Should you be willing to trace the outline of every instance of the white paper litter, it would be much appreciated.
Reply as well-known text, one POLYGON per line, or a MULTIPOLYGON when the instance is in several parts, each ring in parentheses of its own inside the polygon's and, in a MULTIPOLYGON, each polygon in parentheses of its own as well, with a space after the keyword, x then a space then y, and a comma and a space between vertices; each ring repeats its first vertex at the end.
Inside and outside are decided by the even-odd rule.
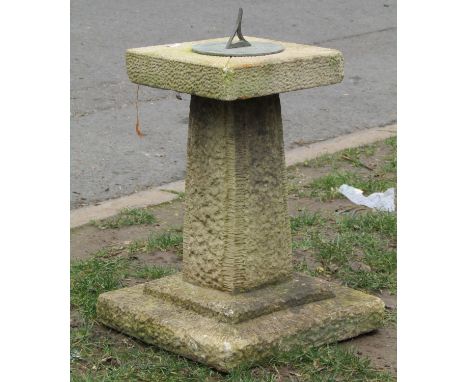
POLYGON ((390 188, 383 193, 381 192, 374 193, 368 196, 367 197, 363 195, 363 191, 361 190, 345 184, 344 184, 339 187, 339 192, 349 199, 353 204, 361 205, 381 211, 394 212, 395 210, 394 195, 395 191, 394 188, 390 188))

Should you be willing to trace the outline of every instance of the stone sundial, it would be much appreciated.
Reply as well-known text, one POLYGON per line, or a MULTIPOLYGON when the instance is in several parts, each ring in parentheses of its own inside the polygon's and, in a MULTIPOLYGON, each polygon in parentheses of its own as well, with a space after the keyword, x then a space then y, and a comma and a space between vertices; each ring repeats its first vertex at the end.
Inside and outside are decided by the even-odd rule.
POLYGON ((130 49, 125 53, 129 79, 137 84, 191 94, 187 158, 187 171, 183 239, 183 272, 136 286, 100 294, 97 306, 98 319, 106 325, 141 340, 225 371, 247 364, 251 365, 294 346, 319 345, 349 338, 381 327, 385 306, 379 298, 293 271, 290 226, 288 213, 280 93, 338 83, 343 80, 343 56, 338 50, 243 36, 241 30, 242 10, 240 10, 234 32, 229 38, 224 38, 130 49))

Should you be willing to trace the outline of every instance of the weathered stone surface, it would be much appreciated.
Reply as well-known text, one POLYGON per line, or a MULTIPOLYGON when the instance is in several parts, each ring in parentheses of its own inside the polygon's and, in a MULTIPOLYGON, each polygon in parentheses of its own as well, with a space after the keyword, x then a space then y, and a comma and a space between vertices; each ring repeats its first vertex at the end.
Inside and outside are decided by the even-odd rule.
MULTIPOLYGON (((221 370, 228 371, 240 365, 257 363, 279 351, 286 351, 294 346, 320 345, 353 337, 373 330, 381 326, 384 313, 384 304, 380 299, 348 288, 332 284, 332 289, 336 297, 281 310, 236 324, 222 322, 213 318, 205 316, 162 299, 143 293, 145 286, 141 285, 100 294, 97 307, 98 319, 104 324, 141 340, 206 364, 221 370)), ((318 283, 326 282, 317 278, 318 283)))
POLYGON ((214 317, 218 320, 225 322, 237 323, 289 307, 334 297, 329 286, 311 277, 296 272, 291 280, 240 294, 233 294, 209 288, 201 287, 185 282, 179 274, 156 280, 145 284, 144 293, 166 300, 206 316, 214 317))
POLYGON ((168 89, 214 99, 225 100, 243 99, 339 83, 343 78, 343 57, 339 51, 320 47, 275 41, 251 37, 246 37, 250 41, 268 41, 281 44, 286 48, 282 53, 255 57, 220 57, 197 54, 191 50, 193 44, 226 40, 225 38, 137 48, 127 50, 126 55, 127 70, 130 80, 135 83, 152 87, 168 89))
POLYGON ((282 121, 279 94, 264 97, 228 102, 193 96, 190 107, 183 242, 184 279, 192 283, 230 292, 246 291, 267 284, 288 279, 292 274, 292 259, 290 225, 287 207, 282 121))

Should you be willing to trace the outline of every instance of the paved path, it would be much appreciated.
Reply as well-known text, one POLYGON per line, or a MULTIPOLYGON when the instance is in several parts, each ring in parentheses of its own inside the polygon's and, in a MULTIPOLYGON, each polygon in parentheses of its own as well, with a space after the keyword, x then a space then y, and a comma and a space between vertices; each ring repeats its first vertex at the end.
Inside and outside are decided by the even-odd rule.
MULTIPOLYGON (((240 3, 230 1, 132 0, 71 0, 71 204, 72 208, 132 193, 138 190, 185 178, 185 150, 189 105, 189 95, 182 95, 182 100, 177 99, 174 92, 140 87, 140 126, 147 135, 142 140, 134 134, 135 113, 134 105, 136 85, 130 83, 125 72, 124 52, 127 48, 216 37, 229 34, 240 3)), ((286 148, 329 138, 359 129, 390 124, 396 120, 396 0, 390 0, 297 0, 290 2, 275 0, 241 1, 244 9, 243 34, 308 44, 316 44, 341 50, 345 58, 345 80, 339 85, 282 94, 282 102, 286 148)))

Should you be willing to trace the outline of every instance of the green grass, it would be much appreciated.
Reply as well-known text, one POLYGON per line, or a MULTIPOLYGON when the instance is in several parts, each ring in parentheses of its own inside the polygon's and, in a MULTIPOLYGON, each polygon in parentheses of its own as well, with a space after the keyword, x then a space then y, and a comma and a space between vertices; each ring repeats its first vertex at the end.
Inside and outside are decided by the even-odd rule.
POLYGON ((176 273, 175 269, 159 266, 144 266, 135 270, 132 274, 132 276, 149 280, 157 279, 176 273))
POLYGON ((356 161, 360 161, 360 159, 362 155, 368 158, 374 155, 376 152, 377 145, 376 144, 372 144, 370 145, 361 146, 359 147, 346 149, 340 152, 341 159, 342 158, 344 154, 345 155, 351 158, 356 161))
POLYGON ((327 166, 329 166, 332 168, 336 168, 339 164, 340 163, 339 158, 336 154, 326 154, 311 160, 308 160, 302 164, 306 167, 312 167, 319 168, 327 166))
POLYGON ((291 229, 293 233, 305 227, 308 227, 320 224, 322 223, 322 219, 320 215, 317 213, 312 214, 307 212, 302 212, 298 215, 290 218, 290 223, 291 229))
POLYGON ((116 216, 111 218, 98 221, 93 221, 92 223, 99 228, 104 229, 115 229, 127 226, 138 225, 147 225, 155 223, 156 219, 152 213, 145 209, 139 208, 126 208, 119 212, 116 216))
POLYGON ((125 275, 128 264, 128 260, 121 258, 105 258, 98 255, 87 260, 72 262, 71 267, 71 306, 79 311, 84 318, 91 319, 95 317, 96 311, 95 309, 97 298, 100 294, 106 291, 116 289, 122 286, 121 282, 125 275))
POLYGON ((264 366, 260 366, 253 369, 240 368, 228 374, 218 372, 205 366, 151 346, 146 346, 130 338, 113 334, 109 330, 103 329, 98 332, 95 327, 72 330, 71 339, 72 346, 71 357, 71 381, 166 381, 171 382, 194 381, 258 382, 263 381, 297 380, 301 381, 322 382, 343 381, 341 382, 373 381, 377 382, 396 381, 389 374, 373 369, 366 358, 357 356, 353 350, 334 345, 296 349, 264 362, 264 366), (289 379, 291 376, 298 379, 289 379))
POLYGON ((372 144, 353 148, 346 149, 333 154, 326 154, 311 160, 308 160, 302 164, 306 167, 311 167, 320 168, 328 166, 335 170, 346 163, 352 163, 356 167, 363 167, 363 164, 361 160, 363 157, 368 158, 373 156, 376 152, 377 144, 372 144))
MULTIPOLYGON (((150 346, 143 346, 130 339, 125 346, 117 345, 111 341, 103 339, 96 340, 88 337, 87 347, 84 351, 78 346, 74 349, 74 353, 77 357, 72 362, 72 381, 164 381, 172 382, 194 381, 230 381, 234 382, 261 381, 278 381, 295 375, 301 381, 322 382, 341 381, 345 382, 368 381, 383 382, 396 380, 386 373, 377 371, 371 367, 368 360, 357 356, 353 350, 334 345, 325 346, 318 348, 298 349, 264 362, 268 366, 251 369, 238 369, 229 374, 220 373, 201 365, 150 346)), ((82 336, 80 345, 84 345, 82 336)))
POLYGON ((177 232, 171 232, 155 235, 150 235, 147 241, 147 250, 165 250, 176 247, 181 245, 183 241, 183 237, 181 233, 177 232))
POLYGON ((387 138, 384 142, 384 143, 392 148, 395 153, 396 153, 397 147, 397 137, 395 136, 393 137, 387 138))
POLYGON ((113 256, 105 251, 100 251, 89 259, 77 261, 73 261, 70 268, 71 274, 70 278, 71 284, 71 307, 79 312, 82 317, 87 321, 93 320, 96 315, 96 302, 98 297, 101 293, 122 287, 124 282, 128 278, 149 279, 155 279, 169 275, 175 272, 174 269, 166 267, 141 265, 127 257, 113 256))
POLYGON ((397 141, 396 137, 392 137, 385 140, 385 144, 391 148, 391 153, 386 159, 385 157, 385 162, 382 166, 381 168, 384 173, 392 173, 396 174, 397 170, 397 141))
POLYGON ((292 367, 301 378, 300 380, 323 382, 342 381, 377 381, 382 382, 395 380, 389 374, 376 371, 370 365, 369 361, 365 358, 358 357, 353 350, 334 345, 330 345, 317 348, 311 347, 307 349, 297 349, 283 355, 276 359, 277 368, 283 366, 292 367))
POLYGON ((296 238, 293 242, 293 249, 308 250, 323 266, 325 273, 344 282, 351 287, 371 291, 378 291, 384 289, 396 292, 396 268, 397 264, 396 249, 396 215, 384 212, 368 212, 363 214, 351 216, 338 216, 333 220, 318 217, 314 215, 317 220, 321 221, 322 225, 313 230, 306 230, 301 232, 301 228, 296 229, 296 238))
POLYGON ((307 196, 320 199, 322 201, 326 201, 340 198, 344 198, 337 190, 343 183, 363 190, 366 194, 376 192, 382 192, 389 188, 396 186, 397 149, 395 136, 384 141, 375 144, 348 149, 332 154, 327 154, 303 163, 303 167, 329 168, 329 173, 323 176, 303 185, 297 182, 298 171, 299 167, 296 168, 296 174, 289 172, 288 193, 301 197, 307 196), (371 158, 376 155, 378 150, 385 150, 384 153, 391 152, 382 156, 382 151, 380 151, 380 160, 377 166, 375 163, 370 166, 364 163, 366 159, 371 158), (361 171, 356 171, 358 167, 361 171))
POLYGON ((131 243, 128 248, 129 253, 133 254, 139 252, 148 252, 156 250, 164 251, 169 250, 173 250, 177 252, 177 253, 181 253, 182 249, 183 237, 182 233, 178 231, 169 231, 171 232, 155 233, 150 234, 146 240, 138 240, 131 243))
POLYGON ((381 212, 373 212, 357 215, 348 216, 344 215, 338 222, 340 225, 340 230, 344 231, 360 233, 376 233, 381 234, 389 238, 396 239, 397 231, 397 215, 393 213, 381 212))
POLYGON ((396 327, 397 321, 397 309, 386 309, 385 312, 384 323, 385 321, 385 326, 390 327, 396 327))
POLYGON ((395 186, 395 179, 391 178, 387 178, 380 176, 376 176, 372 174, 368 176, 360 175, 354 172, 338 170, 336 170, 313 181, 306 186, 310 191, 308 196, 318 198, 323 201, 339 198, 345 198, 339 193, 338 188, 343 184, 347 184, 356 188, 363 190, 365 194, 376 192, 382 192, 389 188, 395 186))

